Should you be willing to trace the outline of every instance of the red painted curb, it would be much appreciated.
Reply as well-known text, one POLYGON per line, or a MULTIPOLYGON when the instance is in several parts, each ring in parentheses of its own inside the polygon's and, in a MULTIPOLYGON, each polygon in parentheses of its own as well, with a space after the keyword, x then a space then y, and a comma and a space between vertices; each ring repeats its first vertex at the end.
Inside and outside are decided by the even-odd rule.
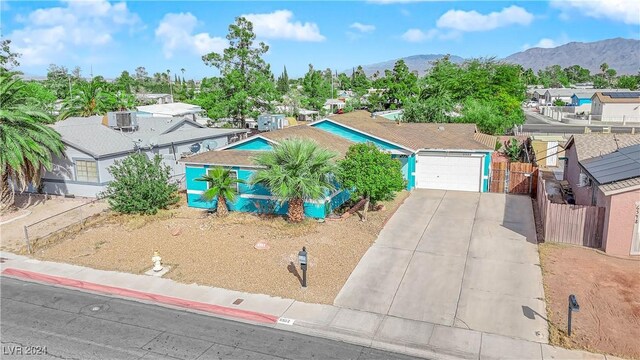
POLYGON ((6 268, 2 273, 2 275, 39 282, 86 290, 105 294, 114 295, 130 298, 151 301, 163 304, 175 306, 187 309, 197 310, 211 313, 219 315, 257 322, 273 324, 277 322, 278 318, 277 316, 250 311, 237 309, 211 304, 186 300, 173 297, 149 293, 133 290, 98 284, 77 280, 10 268, 6 268))

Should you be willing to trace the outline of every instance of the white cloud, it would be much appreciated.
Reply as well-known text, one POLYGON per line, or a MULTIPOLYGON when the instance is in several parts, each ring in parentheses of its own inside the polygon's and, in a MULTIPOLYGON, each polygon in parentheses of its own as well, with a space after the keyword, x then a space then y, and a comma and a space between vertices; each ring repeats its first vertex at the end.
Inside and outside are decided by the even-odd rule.
POLYGON ((436 23, 438 28, 446 28, 466 32, 486 31, 511 25, 529 25, 533 20, 534 16, 523 8, 518 6, 513 5, 498 12, 492 12, 488 14, 482 14, 474 10, 470 11, 454 10, 449 10, 438 19, 436 23))
POLYGON ((437 33, 437 30, 433 29, 426 32, 416 28, 413 28, 406 31, 401 37, 404 40, 408 42, 421 42, 432 39, 437 33))
POLYGON ((112 4, 105 0, 97 1, 68 1, 62 2, 67 6, 37 9, 26 15, 17 15, 16 20, 24 24, 24 27, 14 30, 7 37, 11 39, 15 51, 22 54, 20 60, 21 64, 26 66, 48 64, 71 54, 75 51, 91 49, 112 43, 114 35, 125 28, 132 30, 141 25, 141 21, 137 14, 130 12, 125 3, 112 4))
POLYGON ((198 22, 197 18, 190 13, 167 13, 163 18, 158 26, 155 30, 155 36, 162 44, 163 52, 166 58, 171 58, 175 52, 182 51, 195 53, 199 55, 203 55, 212 52, 222 52, 228 45, 227 39, 219 37, 213 37, 204 32, 193 34, 198 22))
POLYGON ((376 28, 374 25, 364 24, 357 22, 354 23, 349 26, 349 27, 357 30, 364 33, 373 32, 376 28))
POLYGON ((558 46, 563 45, 569 42, 569 37, 565 34, 561 34, 558 38, 554 39, 548 38, 543 38, 539 40, 535 45, 531 45, 527 43, 522 46, 522 50, 526 50, 532 48, 553 48, 558 46))
POLYGON ((622 0, 602 0, 598 1, 570 0, 551 0, 551 7, 562 9, 561 17, 564 19, 569 19, 573 17, 572 13, 576 10, 586 16, 601 19, 608 19, 632 25, 640 24, 640 2, 636 1, 622 0))
POLYGON ((241 15, 253 23, 253 29, 256 35, 260 38, 285 39, 300 41, 308 41, 315 42, 324 41, 325 37, 321 35, 317 24, 309 22, 302 23, 298 21, 292 23, 293 13, 288 10, 278 10, 271 13, 257 14, 249 14, 241 15))

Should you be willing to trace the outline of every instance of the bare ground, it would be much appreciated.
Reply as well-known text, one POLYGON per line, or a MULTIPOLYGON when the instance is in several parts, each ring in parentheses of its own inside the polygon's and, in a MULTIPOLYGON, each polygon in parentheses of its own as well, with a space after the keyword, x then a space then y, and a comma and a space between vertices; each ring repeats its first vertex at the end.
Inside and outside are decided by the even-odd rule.
POLYGON ((550 343, 570 348, 580 348, 640 360, 640 261, 636 259, 619 258, 608 256, 596 250, 568 245, 547 243, 539 245, 544 278, 545 293, 550 324, 550 343), (580 306, 580 311, 573 314, 571 339, 566 336, 568 298, 569 294, 575 294, 580 306))
POLYGON ((100 269, 142 274, 152 266, 151 259, 154 249, 159 251, 164 263, 172 268, 165 277, 184 283, 194 283, 253 293, 261 293, 315 303, 331 304, 362 256, 374 241, 387 220, 409 194, 403 191, 392 201, 385 203, 385 211, 369 211, 369 220, 362 223, 357 215, 341 220, 322 223, 309 219, 301 224, 290 224, 280 217, 265 218, 245 213, 231 213, 226 219, 207 215, 205 211, 186 207, 184 201, 176 208, 151 216, 102 215, 91 220, 91 225, 78 233, 68 235, 36 251, 34 256, 40 259, 70 263, 100 269), (309 255, 308 288, 301 291, 297 253, 305 245, 309 255), (253 247, 260 241, 266 241, 271 249, 258 250, 253 247))

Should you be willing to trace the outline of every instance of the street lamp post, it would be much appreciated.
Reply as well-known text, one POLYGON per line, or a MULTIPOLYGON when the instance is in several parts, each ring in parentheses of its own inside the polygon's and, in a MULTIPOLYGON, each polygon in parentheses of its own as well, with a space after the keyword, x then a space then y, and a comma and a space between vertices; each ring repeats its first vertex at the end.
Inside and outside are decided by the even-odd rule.
POLYGON ((572 312, 579 312, 579 305, 575 296, 575 295, 571 294, 568 299, 568 332, 567 330, 568 336, 571 336, 572 322, 572 312))
POLYGON ((298 254, 298 260, 303 273, 302 282, 302 287, 305 288, 307 287, 307 263, 308 259, 306 249, 306 247, 303 247, 301 251, 298 254))

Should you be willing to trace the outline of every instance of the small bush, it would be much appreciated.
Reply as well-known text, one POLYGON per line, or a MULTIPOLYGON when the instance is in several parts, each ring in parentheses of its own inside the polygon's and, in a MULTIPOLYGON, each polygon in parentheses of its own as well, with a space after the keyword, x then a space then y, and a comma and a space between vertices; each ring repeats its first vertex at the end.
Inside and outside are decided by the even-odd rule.
POLYGON ((162 164, 162 159, 157 155, 152 161, 144 154, 137 153, 130 156, 121 161, 117 161, 108 169, 115 179, 108 184, 106 190, 100 195, 108 197, 110 208, 118 213, 133 214, 143 214, 148 215, 157 213, 159 209, 164 209, 177 202, 179 198, 177 194, 178 188, 176 184, 170 182, 170 170, 168 166, 162 164))

